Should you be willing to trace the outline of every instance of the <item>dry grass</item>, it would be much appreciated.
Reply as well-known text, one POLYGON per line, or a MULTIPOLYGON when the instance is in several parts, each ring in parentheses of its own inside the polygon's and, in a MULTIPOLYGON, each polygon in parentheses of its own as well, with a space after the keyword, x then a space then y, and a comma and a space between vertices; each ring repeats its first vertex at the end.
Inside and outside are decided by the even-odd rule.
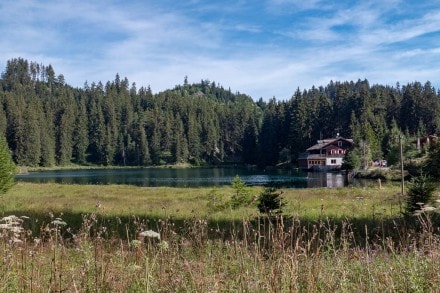
MULTIPOLYGON (((2 217, 18 212, 31 218, 5 218, 0 223, 0 260, 0 292, 428 292, 436 292, 440 286, 440 235, 438 215, 433 218, 428 214, 421 214, 417 218, 405 219, 399 216, 398 188, 390 187, 382 189, 332 189, 282 190, 287 203, 284 217, 269 218, 258 215, 254 206, 231 210, 212 211, 210 203, 214 194, 219 198, 230 197, 233 192, 230 188, 208 189, 145 188, 126 186, 93 186, 19 183, 0 202, 2 217), (150 230, 160 233, 160 239, 143 236, 141 232, 150 230)), ((256 188, 251 191, 256 194, 262 189, 256 188)), ((146 235, 157 235, 149 231, 146 235)))
POLYGON ((82 227, 77 233, 69 233, 68 228, 51 222, 42 228, 42 234, 37 240, 24 231, 15 237, 21 241, 15 241, 3 230, 3 236, 0 242, 3 248, 0 252, 2 274, 0 278, 0 292, 174 292, 436 292, 440 284, 440 233, 424 215, 419 218, 420 230, 411 230, 410 236, 395 241, 388 237, 357 244, 350 223, 346 222, 339 228, 332 224, 322 221, 306 229, 297 218, 288 226, 282 218, 260 218, 256 224, 246 220, 226 238, 221 231, 210 231, 220 237, 209 237, 208 224, 203 220, 187 220, 183 231, 176 231, 172 222, 162 221, 157 230, 161 234, 161 239, 141 237, 139 232, 148 228, 142 223, 137 223, 137 237, 125 239, 119 238, 104 238, 106 228, 99 225, 94 214, 84 218, 82 227))

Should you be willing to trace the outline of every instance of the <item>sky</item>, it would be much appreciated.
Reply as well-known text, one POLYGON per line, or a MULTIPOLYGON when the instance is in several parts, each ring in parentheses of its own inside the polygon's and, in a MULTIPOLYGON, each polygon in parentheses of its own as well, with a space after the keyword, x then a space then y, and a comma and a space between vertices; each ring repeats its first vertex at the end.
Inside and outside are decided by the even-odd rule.
POLYGON ((117 73, 139 87, 148 86, 156 93, 183 83, 185 75, 191 84, 207 79, 233 91, 250 95, 254 100, 275 98, 280 101, 290 99, 298 87, 301 90, 327 85, 330 81, 354 81, 366 79, 371 83, 394 86, 398 82, 402 85, 416 81, 430 81, 437 89, 440 84, 440 0, 399 1, 395 0, 332 1, 310 0, 228 0, 222 1, 200 0, 0 0, 0 71, 4 71, 7 60, 19 57, 45 65, 53 65, 56 75, 63 74, 67 84, 76 87, 83 87, 85 83, 113 81, 117 73))

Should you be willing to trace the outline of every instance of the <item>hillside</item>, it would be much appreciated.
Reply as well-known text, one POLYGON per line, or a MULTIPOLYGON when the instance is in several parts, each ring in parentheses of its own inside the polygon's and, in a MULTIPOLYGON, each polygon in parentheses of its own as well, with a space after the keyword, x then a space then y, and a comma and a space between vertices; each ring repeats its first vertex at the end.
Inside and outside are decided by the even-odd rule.
POLYGON ((368 146, 364 155, 373 158, 386 158, 391 164, 395 162, 399 134, 404 134, 408 145, 411 137, 436 133, 440 126, 440 108, 438 92, 427 82, 423 85, 419 82, 394 87, 370 84, 367 80, 331 82, 327 85, 304 90, 297 89, 290 100, 278 101, 274 98, 268 101, 255 101, 245 94, 232 92, 213 82, 206 80, 191 85, 185 80, 183 85, 155 94, 147 87, 137 88, 135 84, 117 75, 113 81, 86 84, 81 88, 74 88, 65 83, 63 74, 57 75, 52 67, 18 58, 8 61, 0 81, 0 134, 5 136, 16 164, 26 166, 62 166, 71 164, 128 165, 145 166, 188 162, 195 165, 233 163, 257 164, 263 166, 289 162, 296 164, 296 156, 321 137, 333 137, 337 133, 368 146))

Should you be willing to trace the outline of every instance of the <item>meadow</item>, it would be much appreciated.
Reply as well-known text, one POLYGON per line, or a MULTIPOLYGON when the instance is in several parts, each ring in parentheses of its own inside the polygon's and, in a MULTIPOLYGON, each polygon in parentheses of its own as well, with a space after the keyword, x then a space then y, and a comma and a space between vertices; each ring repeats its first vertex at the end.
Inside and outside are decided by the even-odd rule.
MULTIPOLYGON (((114 185, 70 185, 18 183, 6 194, 0 197, 1 267, 0 292, 278 292, 436 292, 440 286, 440 242, 439 217, 437 212, 404 217, 401 213, 404 203, 398 186, 388 185, 382 187, 326 189, 279 189, 286 203, 282 215, 264 215, 259 213, 255 202, 235 209, 227 205, 235 191, 232 187, 210 188, 154 188, 114 185)), ((253 187, 248 190, 256 198, 263 188, 253 187)))

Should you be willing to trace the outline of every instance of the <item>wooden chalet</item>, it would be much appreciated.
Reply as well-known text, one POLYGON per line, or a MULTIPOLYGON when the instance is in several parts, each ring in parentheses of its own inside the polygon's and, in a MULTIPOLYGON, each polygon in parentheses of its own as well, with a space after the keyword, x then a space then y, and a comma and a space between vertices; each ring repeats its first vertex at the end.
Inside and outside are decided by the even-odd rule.
POLYGON ((328 139, 318 140, 316 144, 308 148, 305 153, 301 154, 298 159, 298 163, 300 168, 304 170, 322 171, 335 170, 340 169, 344 158, 348 149, 351 149, 353 146, 353 139, 347 139, 337 136, 336 138, 332 138, 328 139))
POLYGON ((421 150, 426 147, 429 147, 433 142, 437 140, 437 136, 435 135, 427 135, 429 136, 419 137, 414 141, 411 142, 417 145, 416 146, 417 150, 421 150))

